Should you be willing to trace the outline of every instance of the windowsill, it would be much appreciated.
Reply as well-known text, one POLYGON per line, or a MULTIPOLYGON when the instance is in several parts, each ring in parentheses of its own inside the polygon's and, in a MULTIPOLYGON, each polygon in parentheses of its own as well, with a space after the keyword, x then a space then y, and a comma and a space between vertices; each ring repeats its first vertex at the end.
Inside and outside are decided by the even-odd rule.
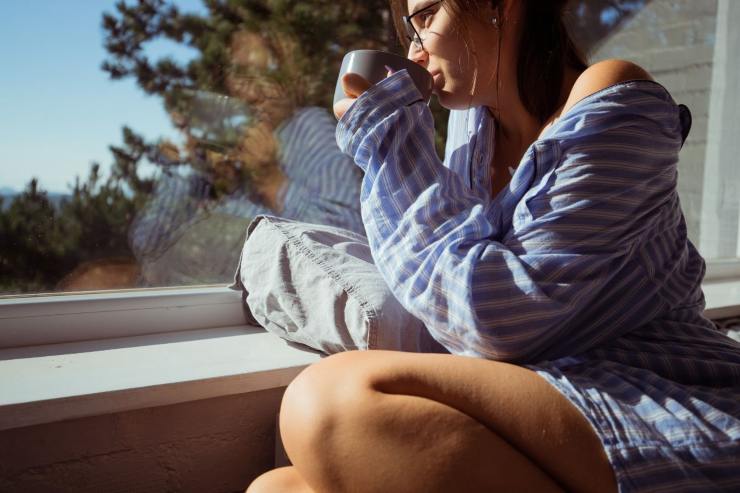
MULTIPOLYGON (((148 408, 222 396, 247 393, 286 386, 302 369, 320 358, 317 353, 291 345, 259 328, 242 325, 216 328, 166 332, 155 334, 0 349, 0 430, 137 409, 148 408)), ((707 301, 707 315, 714 319, 740 316, 740 279, 705 282, 704 289, 707 301)))
POLYGON ((291 346, 260 328, 237 326, 110 339, 53 344, 0 350, 0 430, 137 409, 154 407, 222 396, 247 393, 286 386, 304 367, 320 358, 317 353, 291 346))
POLYGON ((702 286, 706 300, 706 307, 704 312, 707 317, 714 320, 740 316, 740 280, 736 278, 734 279, 719 279, 705 282, 702 286))

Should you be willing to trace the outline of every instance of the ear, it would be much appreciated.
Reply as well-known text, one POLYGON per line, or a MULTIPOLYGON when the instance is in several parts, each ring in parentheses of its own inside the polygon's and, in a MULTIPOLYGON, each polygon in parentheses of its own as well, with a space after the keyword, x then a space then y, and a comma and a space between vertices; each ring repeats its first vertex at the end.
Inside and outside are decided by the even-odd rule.
POLYGON ((501 9, 503 0, 492 0, 484 4, 483 5, 480 11, 480 16, 482 20, 483 18, 485 23, 489 23, 494 18, 498 18, 498 24, 501 25, 501 9))
MULTIPOLYGON (((522 0, 492 0, 489 2, 485 2, 482 7, 479 14, 484 23, 489 24, 494 24, 499 28, 512 20, 513 16, 514 10, 521 1, 522 0), (496 18, 496 22, 491 22, 496 18)), ((549 0, 537 0, 540 1, 551 1, 549 0)))

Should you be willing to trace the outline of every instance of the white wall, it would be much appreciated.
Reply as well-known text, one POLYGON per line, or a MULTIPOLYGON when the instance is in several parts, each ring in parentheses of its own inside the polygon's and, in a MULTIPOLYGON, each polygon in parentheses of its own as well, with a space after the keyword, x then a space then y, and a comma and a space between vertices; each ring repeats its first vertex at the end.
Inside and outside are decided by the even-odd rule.
POLYGON ((740 163, 740 32, 737 28, 740 18, 740 3, 736 0, 720 0, 718 7, 714 67, 711 90, 710 112, 704 181, 706 185, 702 209, 702 233, 700 248, 705 255, 714 258, 740 257, 740 163))
MULTIPOLYGON (((707 132, 713 87, 713 68, 715 60, 715 38, 718 4, 716 0, 652 0, 603 40, 591 53, 590 62, 611 58, 621 58, 630 60, 642 66, 670 91, 676 102, 685 104, 690 108, 693 118, 692 130, 680 154, 679 171, 679 191, 690 237, 698 247, 704 226, 702 212, 704 195, 705 159, 707 151, 707 132)), ((711 252, 702 252, 705 256, 712 257, 711 252)), ((728 0, 737 7, 740 2, 728 0)), ((740 67, 736 59, 733 68, 740 67)))

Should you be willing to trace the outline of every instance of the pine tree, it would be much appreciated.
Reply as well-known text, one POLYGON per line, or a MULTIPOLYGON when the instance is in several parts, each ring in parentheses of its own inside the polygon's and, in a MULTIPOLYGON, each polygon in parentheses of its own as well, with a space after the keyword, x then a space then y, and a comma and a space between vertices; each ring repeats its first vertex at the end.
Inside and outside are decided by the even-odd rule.
POLYGON ((15 198, 8 209, 0 214, 0 290, 6 293, 44 290, 52 279, 61 277, 66 267, 59 262, 65 249, 64 239, 60 233, 58 214, 45 192, 39 189, 37 179, 32 179, 25 190, 15 198))
POLYGON ((146 93, 163 97, 171 104, 184 89, 198 89, 226 93, 225 73, 229 68, 228 46, 231 35, 240 30, 260 33, 276 47, 283 40, 290 39, 296 42, 289 59, 279 60, 271 75, 285 82, 299 84, 306 88, 305 105, 329 106, 339 65, 346 51, 356 48, 381 49, 396 49, 398 45, 388 20, 387 0, 351 1, 339 2, 328 0, 291 1, 281 0, 205 0, 207 14, 201 15, 181 12, 174 3, 163 0, 139 0, 136 4, 116 3, 116 13, 103 15, 103 28, 107 36, 105 46, 108 56, 101 66, 114 79, 133 77, 146 93), (153 61, 146 53, 146 44, 156 39, 165 39, 194 49, 199 55, 185 65, 168 56, 153 61))
POLYGON ((77 177, 70 195, 55 206, 49 198, 48 193, 40 189, 36 178, 32 178, 24 191, 15 197, 7 209, 0 207, 0 294, 46 292, 55 290, 60 280, 80 265, 103 258, 134 259, 128 244, 128 230, 137 210, 141 208, 152 188, 152 180, 139 176, 139 164, 153 146, 145 144, 142 138, 124 126, 123 133, 124 145, 109 147, 115 158, 110 174, 106 179, 101 176, 99 163, 93 163, 88 176, 84 181, 77 177))

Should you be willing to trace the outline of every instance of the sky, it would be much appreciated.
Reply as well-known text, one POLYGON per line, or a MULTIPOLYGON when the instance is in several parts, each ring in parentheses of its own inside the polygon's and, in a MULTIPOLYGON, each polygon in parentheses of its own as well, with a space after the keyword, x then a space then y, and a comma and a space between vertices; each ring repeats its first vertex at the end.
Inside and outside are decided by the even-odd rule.
MULTIPOLYGON (((0 0, 3 15, 0 21, 0 189, 8 187, 21 191, 33 176, 38 178, 42 188, 51 192, 67 192, 77 175, 86 178, 92 161, 100 162, 105 173, 113 160, 107 146, 122 144, 121 127, 126 124, 149 139, 169 137, 177 141, 177 133, 172 127, 163 109, 160 98, 146 96, 133 80, 111 81, 100 68, 105 56, 101 23, 102 12, 114 12, 114 0, 0 0)), ((170 54, 183 61, 193 55, 188 50, 163 43, 151 47, 152 53, 170 54)), ((184 11, 203 10, 201 0, 176 0, 176 4, 184 11)))

